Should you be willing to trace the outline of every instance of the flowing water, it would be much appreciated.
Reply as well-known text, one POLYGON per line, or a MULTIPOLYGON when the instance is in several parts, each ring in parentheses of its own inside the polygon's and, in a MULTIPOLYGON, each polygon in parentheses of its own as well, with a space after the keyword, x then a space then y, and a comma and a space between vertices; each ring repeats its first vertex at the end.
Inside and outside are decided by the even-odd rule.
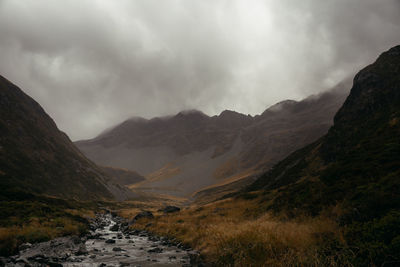
POLYGON ((104 214, 97 217, 96 222, 93 227, 93 231, 86 237, 82 239, 77 237, 65 237, 59 238, 46 242, 35 244, 23 250, 17 255, 6 259, 5 266, 50 266, 54 267, 63 266, 97 266, 101 267, 108 266, 203 266, 192 261, 199 255, 195 251, 188 249, 170 242, 164 238, 155 237, 144 231, 132 231, 127 228, 121 227, 121 218, 114 217, 110 214, 104 214))
POLYGON ((116 223, 110 214, 103 217, 107 226, 95 230, 94 235, 97 239, 88 239, 85 244, 88 254, 83 257, 81 262, 66 262, 62 264, 65 266, 98 266, 101 264, 108 266, 181 266, 185 265, 190 266, 188 252, 173 246, 163 245, 161 241, 154 241, 150 240, 148 235, 144 233, 137 235, 124 234, 120 231, 112 231, 110 230, 116 223), (116 243, 106 243, 107 240, 112 240, 116 243))

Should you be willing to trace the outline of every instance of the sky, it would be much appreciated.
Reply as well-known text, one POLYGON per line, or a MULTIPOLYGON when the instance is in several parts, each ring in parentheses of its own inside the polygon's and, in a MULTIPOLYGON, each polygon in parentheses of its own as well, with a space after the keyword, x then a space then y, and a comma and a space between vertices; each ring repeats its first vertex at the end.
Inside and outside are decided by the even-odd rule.
POLYGON ((177 113, 182 110, 197 109, 209 115, 215 115, 226 109, 254 115, 262 112, 269 106, 286 99, 298 100, 328 89, 374 61, 380 53, 400 43, 400 0, 176 0, 67 0, 0 0, 0 74, 13 82, 43 106, 46 111, 56 122, 59 128, 67 133, 72 140, 92 138, 107 128, 134 116, 149 118, 177 113))

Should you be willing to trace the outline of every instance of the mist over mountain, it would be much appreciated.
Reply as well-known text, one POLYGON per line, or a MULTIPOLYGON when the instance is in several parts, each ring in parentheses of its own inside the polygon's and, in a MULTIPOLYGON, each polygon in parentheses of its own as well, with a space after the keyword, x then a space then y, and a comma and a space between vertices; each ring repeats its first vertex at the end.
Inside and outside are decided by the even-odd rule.
POLYGON ((200 111, 194 110, 183 111, 173 116, 157 117, 149 120, 135 117, 107 130, 94 139, 81 141, 75 143, 87 157, 100 165, 110 166, 137 171, 148 179, 134 186, 133 189, 187 197, 201 189, 215 185, 221 185, 244 179, 250 182, 256 174, 268 169, 275 163, 297 149, 312 142, 324 134, 332 124, 333 115, 344 101, 349 87, 349 82, 345 82, 324 93, 309 97, 301 101, 285 101, 272 106, 260 115, 255 116, 245 115, 234 111, 226 110, 215 116, 210 117, 200 111))
POLYGON ((356 253, 353 261, 356 266, 374 265, 380 265, 390 261, 398 263, 399 259, 399 252, 398 242, 400 234, 399 224, 400 218, 400 97, 400 46, 396 46, 380 55, 376 61, 359 72, 355 77, 350 94, 334 118, 334 124, 324 136, 315 142, 293 153, 275 166, 249 187, 248 191, 263 191, 263 198, 269 209, 276 213, 285 212, 289 217, 306 215, 317 216, 322 214, 334 217, 342 228, 347 243, 356 253), (374 248, 374 244, 379 244, 379 254, 374 248))
POLYGON ((312 94, 316 94, 328 89, 372 61, 375 55, 397 43, 400 35, 400 5, 398 0, 309 0, 301 1, 283 0, 279 1, 267 0, 212 0, 160 1, 156 0, 110 1, 72 0, 60 3, 49 0, 16 2, 12 0, 1 0, 0 8, 0 72, 17 84, 38 101, 55 120, 60 128, 74 140, 91 138, 101 131, 130 116, 141 116, 146 118, 177 113, 182 110, 196 108, 208 114, 218 114, 227 108, 246 114, 260 114, 266 107, 285 99, 300 100, 312 94))

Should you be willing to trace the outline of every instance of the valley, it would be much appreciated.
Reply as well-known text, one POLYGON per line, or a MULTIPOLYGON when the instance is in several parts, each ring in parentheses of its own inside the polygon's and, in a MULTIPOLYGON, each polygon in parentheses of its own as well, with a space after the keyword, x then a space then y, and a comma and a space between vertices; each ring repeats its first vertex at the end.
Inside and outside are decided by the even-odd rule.
POLYGON ((93 139, 75 142, 76 146, 90 159, 100 165, 129 169, 143 175, 146 179, 129 187, 136 192, 163 194, 194 200, 205 190, 215 188, 218 192, 220 187, 231 184, 231 189, 239 189, 253 182, 258 175, 266 171, 276 163, 297 149, 317 139, 327 132, 333 121, 333 116, 343 103, 348 93, 351 81, 344 81, 326 92, 309 97, 301 101, 283 101, 267 109, 260 115, 250 116, 227 110, 218 115, 210 117, 198 110, 184 111, 174 115, 147 120, 142 118, 132 118, 104 132, 93 139))
POLYGON ((298 101, 284 101, 272 106, 260 115, 252 116, 226 110, 215 117, 196 110, 182 111, 175 115, 150 119, 133 118, 105 131, 93 139, 72 142, 38 103, 5 78, 0 76, 0 213, 0 266, 86 266, 292 266, 396 266, 400 261, 400 138, 400 45, 381 54, 376 61, 358 72, 351 86, 347 80, 328 91, 298 101))

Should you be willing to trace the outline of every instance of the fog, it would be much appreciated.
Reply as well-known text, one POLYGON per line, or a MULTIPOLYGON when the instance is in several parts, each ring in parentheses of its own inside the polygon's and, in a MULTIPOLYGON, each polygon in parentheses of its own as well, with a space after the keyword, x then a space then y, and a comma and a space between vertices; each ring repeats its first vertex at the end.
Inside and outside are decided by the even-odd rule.
POLYGON ((306 0, 298 1, 282 0, 278 1, 266 0, 135 0, 103 1, 75 0, 63 1, 41 0, 0 0, 0 74, 12 81, 41 104, 62 130, 74 140, 93 137, 105 129, 130 117, 137 116, 148 118, 176 113, 186 109, 198 109, 209 115, 218 114, 226 108, 247 114, 259 114, 271 105, 285 99, 300 99, 328 89, 374 61, 380 53, 400 43, 400 0, 306 0))

